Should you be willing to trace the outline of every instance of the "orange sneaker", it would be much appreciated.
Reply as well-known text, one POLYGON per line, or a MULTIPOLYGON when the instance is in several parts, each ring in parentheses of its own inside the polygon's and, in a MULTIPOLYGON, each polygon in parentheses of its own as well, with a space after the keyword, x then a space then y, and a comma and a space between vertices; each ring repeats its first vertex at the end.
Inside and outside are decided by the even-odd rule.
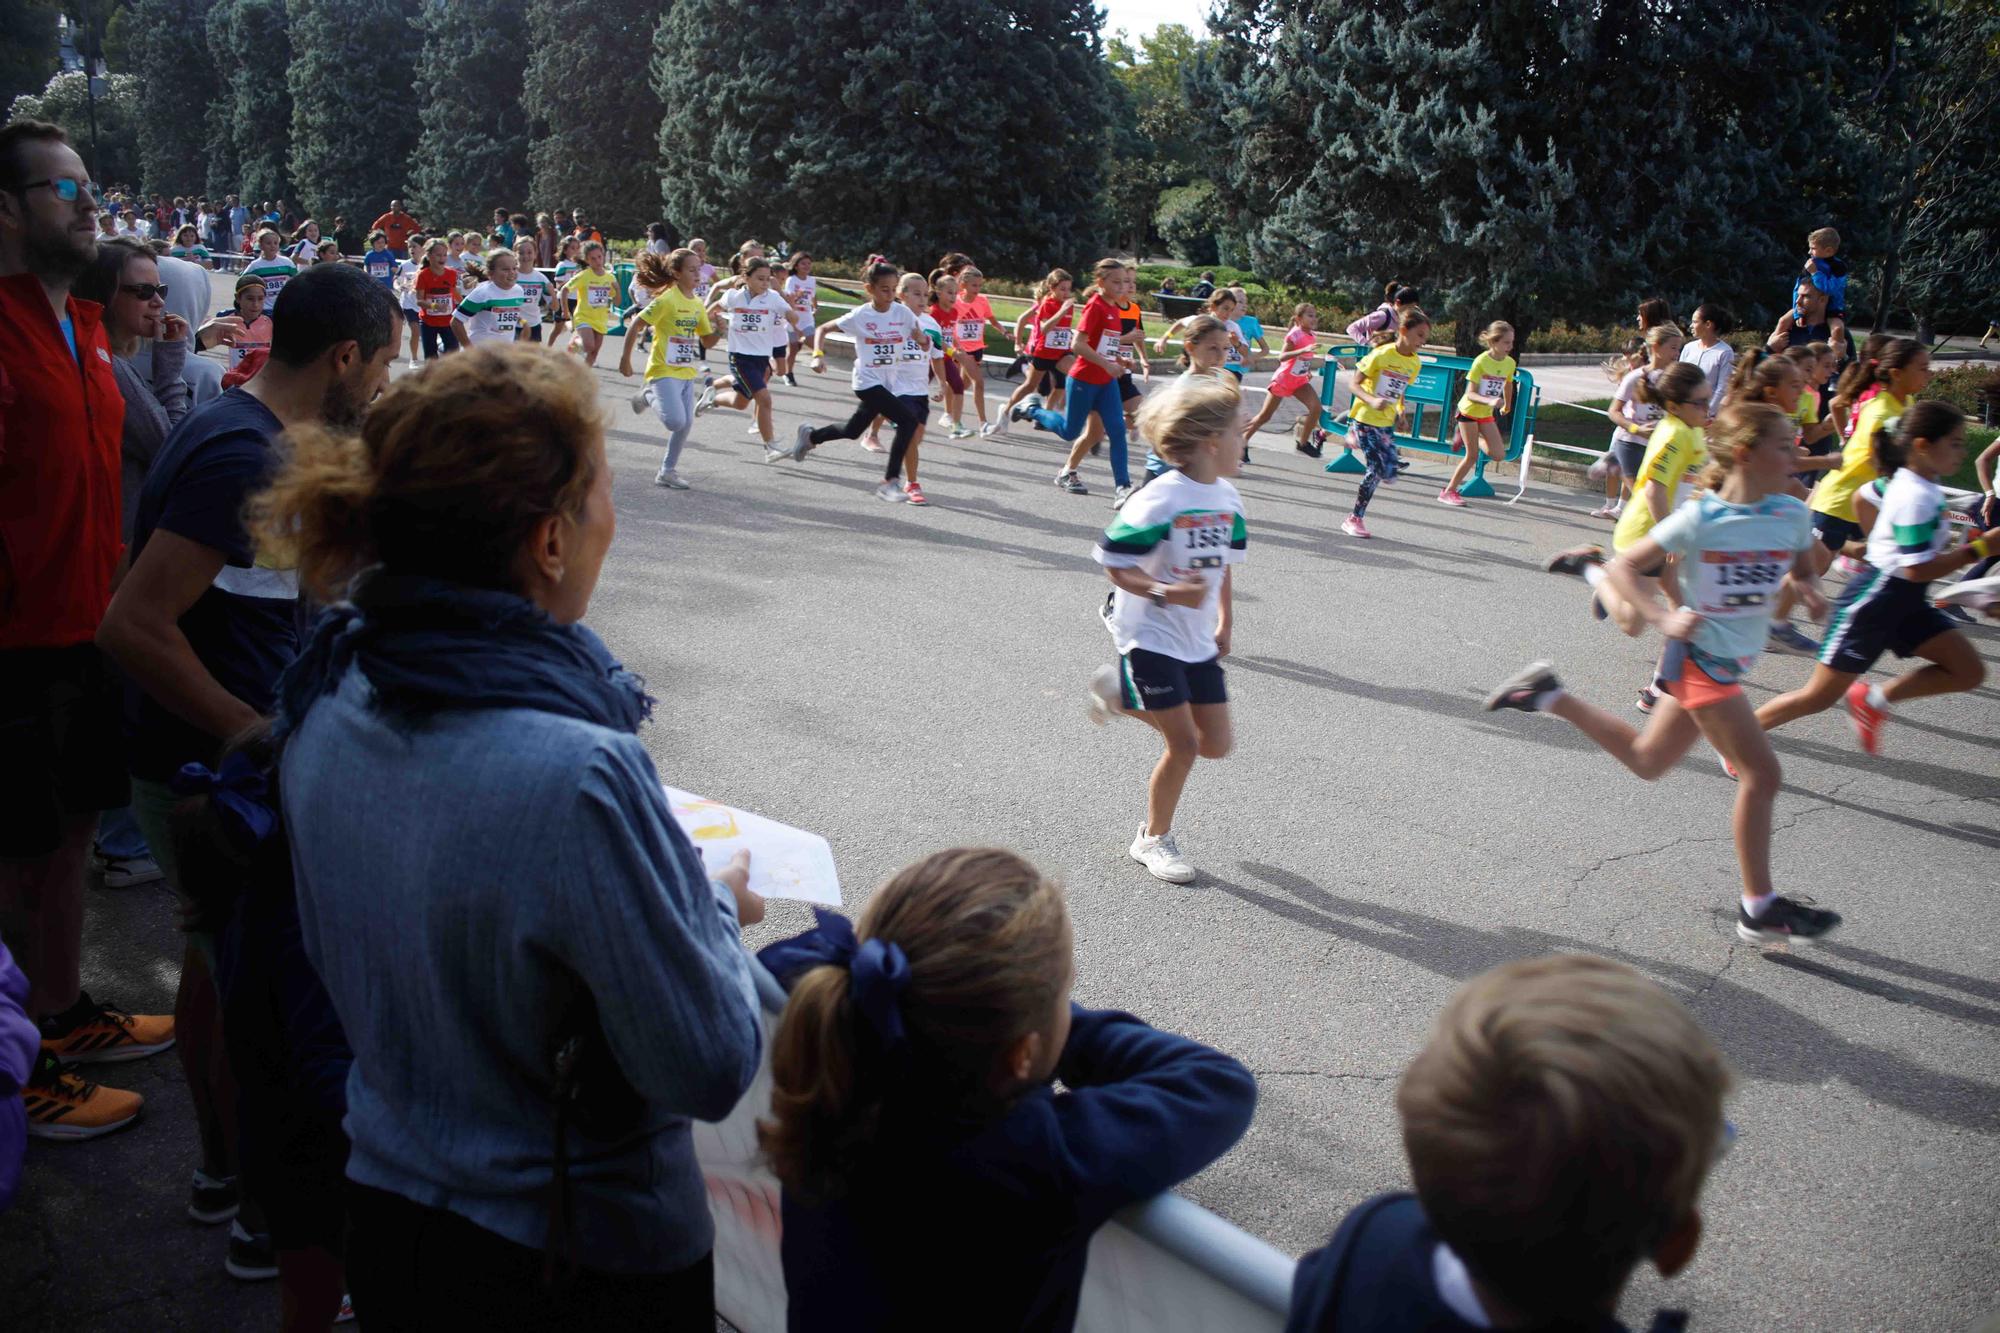
POLYGON ((29 1136, 60 1140, 79 1140, 108 1134, 135 1122, 145 1101, 141 1094, 106 1088, 81 1076, 44 1048, 22 1092, 29 1136))
POLYGON ((131 1015, 111 1005, 94 1002, 85 992, 69 1012, 44 1020, 41 1049, 71 1063, 118 1062, 146 1057, 169 1048, 175 1041, 174 1020, 170 1015, 131 1015))

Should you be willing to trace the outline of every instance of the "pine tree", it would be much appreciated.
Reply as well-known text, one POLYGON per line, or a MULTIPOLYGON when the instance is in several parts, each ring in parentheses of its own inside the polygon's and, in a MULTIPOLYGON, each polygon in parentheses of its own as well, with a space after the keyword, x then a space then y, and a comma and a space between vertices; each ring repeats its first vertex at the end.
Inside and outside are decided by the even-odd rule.
MULTIPOLYGON (((416 105, 423 108, 422 125, 409 175, 411 203, 417 215, 434 223, 486 223, 495 207, 517 210, 528 200, 528 127, 520 100, 526 57, 524 0, 421 0, 416 23, 422 37, 416 72, 416 105)), ((616 97, 618 89, 592 82, 592 96, 616 97)))
POLYGON ((141 189, 173 195, 202 189, 207 134, 202 120, 184 109, 209 106, 221 93, 207 38, 208 13, 214 0, 134 0, 124 15, 131 72, 139 79, 146 105, 158 110, 139 119, 137 126, 141 189))
POLYGON ((828 0, 813 12, 814 58, 801 58, 794 15, 778 6, 738 6, 730 0, 679 0, 660 22, 652 78, 665 110, 660 132, 662 193, 670 219, 730 243, 749 235, 849 257, 882 250, 915 269, 949 247, 972 253, 988 271, 1023 275, 1089 260, 1103 233, 1100 168, 1107 150, 1110 97, 1090 0, 895 0, 828 0))
MULTIPOLYGON (((238 192, 249 205, 293 195, 287 164, 292 109, 287 77, 291 51, 284 0, 216 0, 209 16, 209 41, 222 91, 217 103, 224 109, 214 123, 217 134, 210 140, 234 161, 234 179, 224 186, 224 192, 238 192)), ((211 197, 215 192, 211 163, 211 197)))
POLYGON ((1659 289, 1684 308, 1695 298, 1740 302, 1754 318, 1778 307, 1819 200, 1790 163, 1815 161, 1816 140, 1834 120, 1820 79, 1832 43, 1816 0, 1784 10, 1550 6, 1535 0, 1440 0, 1415 9, 1398 0, 1237 0, 1219 18, 1218 49, 1193 78, 1198 116, 1228 169, 1230 212, 1260 270, 1301 282, 1363 292, 1391 276, 1419 284, 1433 313, 1457 317, 1462 351, 1485 320, 1505 317, 1523 334, 1555 315, 1621 321, 1635 298, 1659 289))
POLYGON ((361 225, 380 214, 391 199, 402 196, 417 135, 415 117, 400 110, 409 101, 420 35, 414 26, 415 0, 288 0, 294 51, 287 78, 293 105, 289 164, 306 212, 320 219, 343 215, 361 225))
POLYGON ((660 9, 657 0, 603 0, 584 12, 567 0, 528 0, 528 60, 523 101, 536 115, 528 155, 531 172, 529 197, 543 210, 581 206, 605 235, 639 236, 659 215, 660 175, 656 158, 661 109, 652 93, 649 73, 653 36, 660 9), (600 91, 591 97, 577 95, 584 85, 600 91))

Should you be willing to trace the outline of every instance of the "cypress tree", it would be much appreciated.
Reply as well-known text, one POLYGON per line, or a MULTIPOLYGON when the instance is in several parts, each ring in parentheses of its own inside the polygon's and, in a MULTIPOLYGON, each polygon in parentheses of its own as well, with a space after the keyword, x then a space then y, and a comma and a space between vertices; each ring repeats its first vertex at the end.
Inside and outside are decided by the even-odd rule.
POLYGON ((293 57, 287 76, 293 104, 290 164, 306 212, 321 219, 342 215, 362 225, 385 210, 389 200, 402 195, 416 136, 416 104, 411 97, 418 43, 414 0, 288 0, 293 36, 293 57))
POLYGON ((263 201, 293 196, 287 163, 292 106, 286 77, 292 51, 283 0, 217 0, 209 15, 209 39, 222 94, 216 101, 221 110, 213 123, 227 158, 234 160, 233 178, 224 185, 223 192, 238 192, 251 208, 263 201))
POLYGON ((1681 302, 1721 297, 1756 317, 1778 307, 1819 203, 1790 167, 1833 122, 1819 70, 1829 42, 1817 0, 1785 11, 1551 6, 1532 0, 1442 0, 1414 9, 1398 0, 1239 0, 1219 16, 1218 46, 1190 81, 1197 98, 1218 113, 1206 117, 1212 152, 1230 145, 1228 201, 1259 269, 1292 280, 1361 290, 1392 276, 1419 284, 1433 313, 1457 317, 1462 351, 1486 319, 1508 318, 1524 336, 1554 314, 1622 321, 1633 298, 1658 288, 1681 302))
POLYGON ((127 54, 148 105, 158 110, 139 119, 137 126, 141 189, 171 195, 201 190, 206 138, 205 122, 181 109, 208 106, 221 94, 207 39, 208 14, 213 0, 135 0, 126 12, 127 54))
MULTIPOLYGON (((422 125, 409 173, 413 211, 433 225, 473 222, 483 228, 495 206, 516 210, 527 202, 529 128, 520 95, 526 63, 525 0, 422 0, 415 20, 422 39, 416 67, 416 106, 422 108, 422 125)), ((616 97, 617 88, 591 83, 593 97, 616 97)))
POLYGON ((660 8, 656 0, 603 0, 584 11, 566 0, 528 0, 528 53, 524 101, 534 114, 530 149, 530 197, 544 210, 582 206, 605 235, 639 236, 650 222, 659 221, 660 175, 656 158, 661 109, 652 92, 649 72, 654 32, 660 8), (585 86, 599 91, 588 97, 578 95, 585 86))
POLYGON ((1089 259, 1103 232, 1102 174, 1112 116, 1095 10, 1088 0, 894 0, 829 0, 814 11, 815 59, 800 58, 794 17, 777 6, 740 7, 728 0, 679 0, 660 22, 653 68, 654 86, 665 109, 660 134, 662 193, 669 218, 731 241, 753 235, 844 256, 882 250, 915 269, 946 248, 965 249, 991 272, 1023 275, 1089 259))

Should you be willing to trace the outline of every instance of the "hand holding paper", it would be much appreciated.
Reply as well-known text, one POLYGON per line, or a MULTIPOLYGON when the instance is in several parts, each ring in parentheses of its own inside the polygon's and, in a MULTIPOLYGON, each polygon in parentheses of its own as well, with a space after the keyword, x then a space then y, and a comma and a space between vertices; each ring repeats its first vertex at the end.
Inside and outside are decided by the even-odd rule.
POLYGON ((672 815, 700 851, 711 874, 716 874, 738 850, 750 852, 748 890, 762 897, 792 899, 837 908, 842 904, 837 872, 829 844, 823 837, 662 784, 672 815))

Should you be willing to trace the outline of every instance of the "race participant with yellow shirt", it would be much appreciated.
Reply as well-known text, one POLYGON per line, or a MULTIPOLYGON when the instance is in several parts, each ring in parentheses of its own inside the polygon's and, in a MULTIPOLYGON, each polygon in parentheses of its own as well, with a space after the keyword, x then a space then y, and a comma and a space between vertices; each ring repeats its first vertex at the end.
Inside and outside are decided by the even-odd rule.
MULTIPOLYGON (((700 352, 716 341, 715 329, 695 292, 699 263, 693 251, 682 247, 667 255, 643 254, 638 262, 642 282, 661 293, 633 316, 633 333, 640 324, 652 327, 654 335, 645 375, 654 409, 669 434, 668 445, 655 479, 655 485, 680 491, 690 488, 679 476, 676 465, 693 423, 700 352)), ((620 375, 632 375, 632 353, 637 339, 628 332, 621 357, 620 375)), ((592 243, 585 253, 601 262, 602 246, 592 243)), ((587 278, 591 270, 585 269, 572 282, 587 278)), ((579 299, 579 321, 585 304, 579 299)))
POLYGON ((1878 476, 1874 457, 1875 438, 1885 423, 1899 417, 1931 379, 1928 351, 1913 339, 1891 338, 1860 376, 1845 376, 1832 406, 1837 420, 1854 402, 1866 399, 1841 453, 1841 463, 1818 482, 1809 500, 1815 534, 1824 548, 1818 557, 1822 574, 1836 555, 1845 554, 1858 560, 1865 554, 1867 535, 1859 525, 1854 506, 1854 493, 1878 476))
MULTIPOLYGON (((1706 376, 1694 362, 1678 362, 1653 381, 1642 377, 1634 387, 1639 401, 1663 411, 1633 481, 1634 491, 1614 530, 1613 551, 1619 555, 1635 546, 1675 509, 1678 489, 1684 479, 1707 462, 1705 435, 1711 393, 1706 376)), ((1551 572, 1582 577, 1592 587, 1594 615, 1612 618, 1623 632, 1636 638, 1651 622, 1644 609, 1605 580, 1605 553, 1600 546, 1588 545, 1561 552, 1546 565, 1551 572)), ((1678 587, 1664 558, 1637 570, 1649 598, 1657 586, 1672 604, 1679 604, 1678 587)), ((1660 694, 1650 684, 1640 691, 1636 705, 1640 712, 1652 713, 1660 694)))
POLYGON ((1497 462, 1506 456, 1506 445, 1496 419, 1511 412, 1517 363, 1511 353, 1516 336, 1511 325, 1496 320, 1481 333, 1479 340, 1485 349, 1466 372, 1466 388, 1457 406, 1456 432, 1463 455, 1437 498, 1440 503, 1463 508, 1465 501, 1458 490, 1473 470, 1477 450, 1483 446, 1489 458, 1497 462))
POLYGON ((1378 346, 1363 357, 1351 373, 1354 398, 1349 440, 1362 449, 1367 465, 1351 514, 1340 527, 1349 537, 1371 538, 1363 516, 1379 484, 1394 482, 1399 472, 1393 429, 1402 412, 1405 394, 1423 369, 1417 354, 1432 326, 1424 311, 1413 306, 1400 313, 1396 341, 1378 346))
POLYGON ((572 342, 580 341, 587 364, 594 367, 604 340, 608 336, 611 317, 618 303, 619 285, 616 275, 607 267, 605 248, 601 242, 590 241, 582 249, 584 266, 568 279, 563 288, 565 294, 573 299, 575 331, 572 342))

